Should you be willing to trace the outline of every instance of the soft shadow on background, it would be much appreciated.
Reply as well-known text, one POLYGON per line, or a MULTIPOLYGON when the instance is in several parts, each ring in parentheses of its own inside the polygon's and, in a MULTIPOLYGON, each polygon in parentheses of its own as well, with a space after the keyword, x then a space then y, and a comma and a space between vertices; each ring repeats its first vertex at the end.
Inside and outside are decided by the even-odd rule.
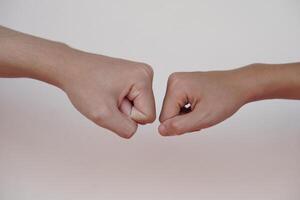
MULTIPOLYGON (((18 79, 0 79, 0 200, 29 200, 42 199, 47 200, 146 199, 190 199, 233 200, 237 199, 276 200, 298 200, 300 196, 300 102, 279 100, 259 102, 247 105, 227 121, 207 130, 179 137, 160 137, 157 131, 158 122, 145 126, 141 126, 135 136, 130 140, 124 140, 88 121, 74 109, 63 92, 56 88, 34 80, 18 79)), ((295 0, 240 1, 236 0, 220 1, 213 0, 197 1, 140 1, 136 0, 116 1, 82 1, 60 0, 47 1, 29 0, 1 0, 0 5, 0 24, 15 29, 42 37, 66 42, 70 45, 87 51, 146 62, 153 66, 155 72, 154 87, 158 113, 160 109, 168 76, 172 71, 223 70, 241 66, 255 62, 279 63, 300 61, 300 2, 295 0)))

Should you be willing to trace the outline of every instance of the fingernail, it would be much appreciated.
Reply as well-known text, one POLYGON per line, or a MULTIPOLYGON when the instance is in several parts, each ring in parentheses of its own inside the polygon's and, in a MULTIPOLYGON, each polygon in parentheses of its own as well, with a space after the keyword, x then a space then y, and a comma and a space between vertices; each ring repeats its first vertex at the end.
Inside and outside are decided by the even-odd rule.
POLYGON ((146 117, 148 116, 146 116, 141 112, 134 107, 132 107, 131 114, 131 118, 136 121, 142 121, 148 118, 146 117))

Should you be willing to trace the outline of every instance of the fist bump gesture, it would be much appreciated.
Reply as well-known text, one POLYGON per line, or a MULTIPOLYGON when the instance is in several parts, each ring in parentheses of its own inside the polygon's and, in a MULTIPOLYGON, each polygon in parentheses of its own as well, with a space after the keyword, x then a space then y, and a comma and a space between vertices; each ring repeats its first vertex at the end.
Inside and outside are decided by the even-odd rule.
MULTIPOLYGON (((65 92, 76 109, 90 120, 102 127, 109 129, 124 138, 130 138, 136 131, 138 124, 152 123, 156 117, 154 96, 152 91, 153 71, 149 65, 85 52, 74 49, 64 44, 39 38, 25 34, 0 26, 0 77, 25 77, 40 80, 59 87, 65 92)), ((173 73, 168 79, 166 93, 159 119, 161 123, 158 129, 161 135, 165 136, 178 135, 207 128, 221 122, 235 113, 240 107, 249 102, 264 99, 282 98, 287 99, 300 99, 300 63, 276 65, 254 64, 239 69, 224 71, 198 72, 181 72, 173 73)))

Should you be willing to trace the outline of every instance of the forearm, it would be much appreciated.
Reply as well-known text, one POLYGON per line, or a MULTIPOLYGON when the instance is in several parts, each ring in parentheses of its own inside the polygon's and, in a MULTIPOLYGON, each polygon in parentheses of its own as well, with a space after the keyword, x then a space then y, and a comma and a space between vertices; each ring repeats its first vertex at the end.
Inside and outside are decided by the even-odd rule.
POLYGON ((242 68, 233 71, 237 74, 240 84, 248 90, 247 94, 248 102, 266 99, 300 99, 300 63, 293 63, 289 64, 255 64, 242 68))
POLYGON ((66 70, 67 62, 71 61, 72 53, 72 49, 63 43, 55 42, 47 40, 32 36, 8 29, 4 27, 0 26, 0 77, 26 77, 41 80, 57 86, 61 84, 60 82, 66 74, 66 70))

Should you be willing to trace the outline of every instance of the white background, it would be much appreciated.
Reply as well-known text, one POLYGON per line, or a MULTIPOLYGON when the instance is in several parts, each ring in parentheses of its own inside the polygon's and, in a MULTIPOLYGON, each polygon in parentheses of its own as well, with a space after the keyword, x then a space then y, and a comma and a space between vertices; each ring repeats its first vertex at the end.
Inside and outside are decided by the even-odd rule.
MULTIPOLYGON (((275 100, 253 103, 244 107, 230 119, 214 127, 200 132, 179 137, 164 138, 159 135, 157 130, 158 122, 140 128, 135 136, 130 140, 124 140, 88 121, 73 108, 65 95, 59 90, 47 84, 32 80, 20 79, 0 79, 0 200, 45 200, 152 199, 164 200, 169 199, 193 199, 233 200, 237 199, 286 200, 300 200, 300 103, 296 101, 275 100)), ((192 1, 168 0, 160 1, 126 0, 122 1, 112 0, 77 1, 65 0, 0 0, 0 24, 21 31, 49 39, 61 41, 80 49, 96 53, 146 62, 153 66, 155 72, 154 85, 158 114, 160 110, 167 78, 172 71, 220 70, 233 68, 256 62, 279 63, 300 61, 300 0, 226 0, 204 0, 192 1)))

